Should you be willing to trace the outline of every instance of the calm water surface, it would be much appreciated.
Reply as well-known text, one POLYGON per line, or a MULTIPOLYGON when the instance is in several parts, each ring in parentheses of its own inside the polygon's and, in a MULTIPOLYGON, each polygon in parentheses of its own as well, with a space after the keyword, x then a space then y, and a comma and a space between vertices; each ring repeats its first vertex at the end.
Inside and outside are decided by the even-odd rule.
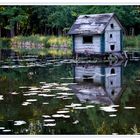
POLYGON ((96 64, 88 63, 74 64, 69 61, 73 60, 49 60, 41 61, 36 59, 36 57, 27 56, 23 58, 13 57, 0 62, 0 134, 34 134, 38 135, 43 134, 95 134, 138 134, 140 131, 140 73, 140 62, 127 63, 127 65, 123 63, 107 64, 96 64))

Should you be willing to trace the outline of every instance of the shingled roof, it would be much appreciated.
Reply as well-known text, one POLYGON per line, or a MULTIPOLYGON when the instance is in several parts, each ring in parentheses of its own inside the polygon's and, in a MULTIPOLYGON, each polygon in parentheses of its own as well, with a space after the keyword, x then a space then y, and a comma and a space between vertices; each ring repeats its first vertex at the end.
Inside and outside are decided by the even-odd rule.
POLYGON ((80 34, 89 34, 87 35, 92 34, 90 35, 95 34, 102 34, 104 30, 113 16, 115 16, 115 14, 113 13, 107 13, 103 14, 98 14, 84 15, 80 15, 72 26, 69 32, 68 33, 69 35, 80 34))

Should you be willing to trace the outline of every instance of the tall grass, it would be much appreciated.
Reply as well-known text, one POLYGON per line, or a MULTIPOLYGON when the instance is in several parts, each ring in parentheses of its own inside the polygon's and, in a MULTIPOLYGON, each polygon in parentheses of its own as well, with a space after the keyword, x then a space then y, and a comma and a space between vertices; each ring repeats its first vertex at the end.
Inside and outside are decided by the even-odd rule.
POLYGON ((131 51, 135 50, 140 51, 140 35, 136 36, 125 36, 124 39, 124 50, 131 51))
MULTIPOLYGON (((67 56, 71 56, 72 54, 72 42, 71 37, 67 36, 44 36, 36 35, 33 35, 29 36, 16 36, 10 39, 6 39, 8 40, 7 45, 13 50, 17 52, 22 55, 31 55, 46 56, 48 56, 46 55, 56 57, 67 56), (34 44, 34 46, 29 46, 28 48, 24 47, 25 45, 22 48, 21 45, 22 43, 26 43, 24 42, 29 42, 29 44, 34 44), (41 48, 37 48, 35 44, 43 44, 41 48)), ((1 44, 2 48, 4 48, 5 45, 1 44)))
POLYGON ((6 49, 4 48, 10 48, 10 42, 11 42, 10 38, 0 38, 0 49, 2 48, 6 49))
POLYGON ((45 48, 48 48, 54 46, 59 46, 57 47, 61 46, 59 47, 63 46, 67 46, 69 49, 72 45, 72 42, 70 37, 64 36, 57 36, 59 37, 55 36, 44 36, 36 35, 33 35, 29 36, 17 36, 12 38, 11 40, 12 44, 14 42, 18 43, 16 42, 27 42, 36 43, 34 44, 38 43, 43 44, 45 48))

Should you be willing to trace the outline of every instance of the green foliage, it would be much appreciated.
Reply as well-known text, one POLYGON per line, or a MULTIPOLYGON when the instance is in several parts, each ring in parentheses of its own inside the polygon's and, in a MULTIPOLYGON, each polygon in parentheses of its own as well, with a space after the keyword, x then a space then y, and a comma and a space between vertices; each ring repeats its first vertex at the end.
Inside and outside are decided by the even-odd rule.
POLYGON ((116 5, 110 6, 103 6, 105 5, 99 6, 92 6, 88 5, 90 6, 1 6, 0 9, 0 28, 5 29, 11 32, 11 37, 13 31, 13 35, 29 35, 33 34, 50 35, 59 35, 66 34, 67 32, 70 28, 77 17, 82 14, 86 14, 105 13, 114 12, 118 17, 128 33, 130 32, 130 28, 134 28, 138 35, 139 31, 140 18, 139 17, 140 10, 139 6, 114 6, 116 5))
POLYGON ((0 48, 10 48, 10 39, 8 38, 0 38, 0 48))
POLYGON ((140 50, 140 35, 138 36, 126 36, 124 39, 124 48, 129 51, 130 49, 130 51, 133 50, 140 50))

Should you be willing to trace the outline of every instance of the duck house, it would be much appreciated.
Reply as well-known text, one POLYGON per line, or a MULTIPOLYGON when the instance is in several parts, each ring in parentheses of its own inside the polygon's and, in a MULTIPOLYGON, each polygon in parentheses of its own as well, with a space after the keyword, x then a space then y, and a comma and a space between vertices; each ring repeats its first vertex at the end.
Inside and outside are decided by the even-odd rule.
POLYGON ((68 33, 70 35, 72 35, 73 39, 73 54, 95 55, 97 54, 101 55, 106 54, 115 54, 118 56, 122 53, 123 43, 123 37, 124 29, 117 17, 114 13, 107 13, 103 14, 98 14, 84 15, 80 15, 72 26, 68 33))

